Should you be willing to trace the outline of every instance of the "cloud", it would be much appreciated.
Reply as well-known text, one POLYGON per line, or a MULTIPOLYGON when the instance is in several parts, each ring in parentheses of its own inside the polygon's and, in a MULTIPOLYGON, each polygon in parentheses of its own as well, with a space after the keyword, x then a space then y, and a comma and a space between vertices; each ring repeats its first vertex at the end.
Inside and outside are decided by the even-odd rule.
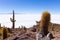
MULTIPOLYGON (((15 17, 16 20, 15 25, 16 28, 22 25, 27 27, 27 28, 31 27, 37 23, 34 21, 39 21, 41 18, 41 14, 16 14, 15 17)), ((12 18, 12 14, 0 14, 0 22, 2 25, 3 26, 4 25, 11 28, 12 24, 12 21, 11 23, 10 18, 12 18)), ((60 24, 60 14, 52 14, 51 17, 51 22, 60 24)))
POLYGON ((51 22, 55 23, 60 24, 60 14, 52 14, 51 17, 51 22))

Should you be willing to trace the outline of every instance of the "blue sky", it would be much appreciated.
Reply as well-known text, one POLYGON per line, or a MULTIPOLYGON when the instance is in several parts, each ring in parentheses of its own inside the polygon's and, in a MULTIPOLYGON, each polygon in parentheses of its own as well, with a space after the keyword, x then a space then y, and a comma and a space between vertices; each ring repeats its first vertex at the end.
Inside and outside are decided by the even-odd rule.
POLYGON ((44 11, 49 11, 52 15, 52 13, 55 14, 59 14, 60 12, 60 0, 0 0, 0 14, 7 13, 12 13, 12 10, 15 10, 15 12, 20 14, 21 13, 27 14, 25 13, 30 14, 28 13, 33 14, 37 14, 38 12, 38 14, 43 12, 44 11))

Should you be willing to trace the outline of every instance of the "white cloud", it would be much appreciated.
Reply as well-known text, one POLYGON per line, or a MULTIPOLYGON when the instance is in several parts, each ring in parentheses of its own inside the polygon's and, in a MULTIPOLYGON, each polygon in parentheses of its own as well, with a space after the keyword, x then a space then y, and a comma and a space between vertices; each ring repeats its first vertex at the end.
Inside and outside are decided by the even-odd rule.
MULTIPOLYGON (((35 23, 36 25, 35 21, 39 21, 41 18, 41 14, 17 14, 15 15, 16 23, 16 27, 18 27, 22 25, 28 27, 30 27, 34 25, 35 23)), ((10 18, 12 18, 12 14, 0 14, 0 22, 2 25, 3 26, 4 25, 8 27, 11 27, 12 25, 11 20, 10 22, 10 18)), ((52 13, 51 18, 51 22, 55 23, 59 23, 60 25, 60 14, 58 15, 59 14, 55 14, 53 15, 52 13)))
POLYGON ((52 14, 51 17, 51 22, 55 23, 60 24, 60 14, 52 14))

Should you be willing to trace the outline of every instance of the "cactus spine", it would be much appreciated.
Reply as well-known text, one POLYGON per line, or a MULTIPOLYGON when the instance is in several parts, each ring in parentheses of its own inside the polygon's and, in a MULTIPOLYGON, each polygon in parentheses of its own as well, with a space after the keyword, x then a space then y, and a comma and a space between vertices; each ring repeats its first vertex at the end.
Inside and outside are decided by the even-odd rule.
POLYGON ((48 27, 50 20, 50 13, 46 11, 47 12, 43 12, 40 24, 40 31, 44 33, 44 35, 47 35, 49 31, 48 32, 48 27))

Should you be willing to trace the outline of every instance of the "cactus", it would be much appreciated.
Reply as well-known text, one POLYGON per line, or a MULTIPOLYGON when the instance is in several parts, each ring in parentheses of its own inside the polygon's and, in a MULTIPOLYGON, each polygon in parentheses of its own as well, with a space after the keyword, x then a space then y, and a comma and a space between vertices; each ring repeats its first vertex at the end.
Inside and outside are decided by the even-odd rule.
POLYGON ((54 31, 54 24, 52 24, 52 31, 54 31))
POLYGON ((20 26, 19 27, 20 29, 20 26))
POLYGON ((24 26, 21 26, 24 31, 26 31, 28 29, 24 26))
POLYGON ((13 11, 13 17, 11 18, 10 19, 12 23, 12 27, 14 30, 15 26, 15 20, 16 22, 15 18, 14 9, 13 11))
POLYGON ((47 35, 49 31, 48 32, 48 27, 50 20, 50 13, 46 11, 47 12, 43 12, 40 24, 40 32, 43 32, 45 36, 46 35, 47 35))
POLYGON ((7 28, 3 27, 2 30, 2 39, 5 40, 3 39, 7 38, 8 32, 7 28))
POLYGON ((24 29, 26 32, 27 29, 24 25, 24 29))

